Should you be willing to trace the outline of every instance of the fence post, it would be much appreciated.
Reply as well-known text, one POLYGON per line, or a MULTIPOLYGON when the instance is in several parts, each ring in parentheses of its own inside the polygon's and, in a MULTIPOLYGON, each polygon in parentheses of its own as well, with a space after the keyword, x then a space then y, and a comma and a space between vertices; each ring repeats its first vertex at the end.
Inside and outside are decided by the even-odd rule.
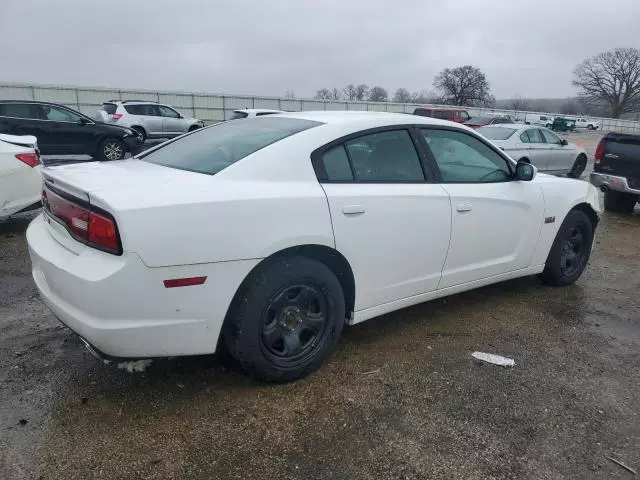
POLYGON ((76 102, 77 111, 80 111, 80 107, 79 96, 78 88, 76 86, 74 89, 75 92, 76 102))
POLYGON ((226 98, 223 94, 222 96, 222 121, 225 121, 226 119, 226 98))
POLYGON ((33 86, 30 87, 31 95, 31 99, 34 100, 35 100, 35 87, 33 86))

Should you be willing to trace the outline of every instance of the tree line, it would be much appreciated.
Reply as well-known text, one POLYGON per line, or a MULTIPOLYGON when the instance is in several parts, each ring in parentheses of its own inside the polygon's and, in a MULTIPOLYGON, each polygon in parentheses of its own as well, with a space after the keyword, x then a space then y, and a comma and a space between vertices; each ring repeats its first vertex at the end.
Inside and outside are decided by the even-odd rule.
POLYGON ((435 77, 433 84, 436 91, 423 91, 411 92, 405 88, 398 88, 391 98, 386 88, 379 86, 370 86, 366 84, 350 84, 343 88, 322 88, 317 91, 314 98, 324 100, 338 100, 383 102, 392 101, 397 103, 436 104, 442 104, 476 106, 491 106, 496 101, 491 93, 489 84, 484 73, 477 68, 470 65, 444 70, 435 77))
POLYGON ((507 108, 513 110, 557 111, 569 115, 585 114, 618 118, 622 115, 640 111, 640 48, 617 48, 586 59, 574 68, 572 84, 578 89, 578 96, 564 100, 560 105, 557 99, 528 100, 517 95, 512 99, 496 102, 485 74, 477 67, 470 65, 444 69, 433 80, 434 91, 409 92, 406 88, 398 88, 391 97, 385 87, 362 84, 350 84, 343 88, 322 88, 316 91, 315 98, 325 100, 336 100, 432 104, 507 108), (554 108, 543 108, 552 104, 554 108))

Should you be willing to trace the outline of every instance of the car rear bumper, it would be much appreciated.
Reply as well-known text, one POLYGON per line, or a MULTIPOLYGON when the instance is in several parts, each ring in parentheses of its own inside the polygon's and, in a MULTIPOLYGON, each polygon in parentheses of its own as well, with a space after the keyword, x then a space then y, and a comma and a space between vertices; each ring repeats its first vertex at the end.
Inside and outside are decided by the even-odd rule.
POLYGON ((590 180, 593 185, 604 190, 612 190, 627 193, 640 195, 640 189, 631 188, 626 177, 593 172, 590 174, 590 180))
POLYGON ((252 267, 253 262, 226 262, 214 264, 154 268, 147 267, 136 254, 126 252, 121 256, 112 255, 80 244, 72 252, 55 238, 59 233, 52 228, 42 214, 29 225, 27 236, 34 280, 43 300, 58 319, 104 355, 119 358, 146 358, 214 353, 224 317, 239 284, 252 267), (163 279, 207 276, 206 284, 179 288, 165 288, 163 279))

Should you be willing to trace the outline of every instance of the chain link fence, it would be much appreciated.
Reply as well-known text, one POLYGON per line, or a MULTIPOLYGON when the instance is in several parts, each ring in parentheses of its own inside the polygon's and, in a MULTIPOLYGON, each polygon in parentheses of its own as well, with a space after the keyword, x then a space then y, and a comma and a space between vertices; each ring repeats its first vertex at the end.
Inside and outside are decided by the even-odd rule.
MULTIPOLYGON (((365 102, 283 98, 275 97, 215 94, 194 92, 178 92, 131 89, 117 89, 86 87, 0 83, 0 99, 13 100, 34 100, 52 102, 68 106, 93 118, 103 102, 111 100, 133 100, 152 101, 169 105, 175 108, 185 115, 190 116, 212 123, 226 120, 230 118, 234 110, 246 108, 260 108, 293 111, 325 110, 332 111, 376 111, 406 113, 412 113, 415 108, 425 105, 384 102, 365 102)), ((591 121, 598 121, 601 130, 640 134, 640 121, 580 116, 591 121)), ((470 107, 466 110, 473 116, 499 113, 508 114, 517 119, 524 120, 526 114, 536 114, 555 116, 560 115, 552 112, 536 112, 470 107)))

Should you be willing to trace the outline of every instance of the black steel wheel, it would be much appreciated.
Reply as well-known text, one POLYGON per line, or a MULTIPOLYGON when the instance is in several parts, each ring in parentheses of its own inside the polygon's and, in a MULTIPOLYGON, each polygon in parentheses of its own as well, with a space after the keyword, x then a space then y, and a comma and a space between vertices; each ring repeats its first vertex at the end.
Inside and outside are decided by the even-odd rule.
POLYGON ((332 353, 342 330, 345 320, 345 305, 344 294, 338 280, 332 271, 322 263, 307 257, 297 256, 268 261, 251 274, 237 294, 227 316, 223 330, 224 344, 231 355, 245 371, 262 380, 281 382, 293 380, 307 375, 321 366, 332 353))
POLYGON ((580 210, 572 210, 565 218, 557 234, 548 256, 542 276, 546 283, 557 286, 567 285, 575 282, 580 276, 586 267, 590 256, 595 228, 587 214, 580 210))

